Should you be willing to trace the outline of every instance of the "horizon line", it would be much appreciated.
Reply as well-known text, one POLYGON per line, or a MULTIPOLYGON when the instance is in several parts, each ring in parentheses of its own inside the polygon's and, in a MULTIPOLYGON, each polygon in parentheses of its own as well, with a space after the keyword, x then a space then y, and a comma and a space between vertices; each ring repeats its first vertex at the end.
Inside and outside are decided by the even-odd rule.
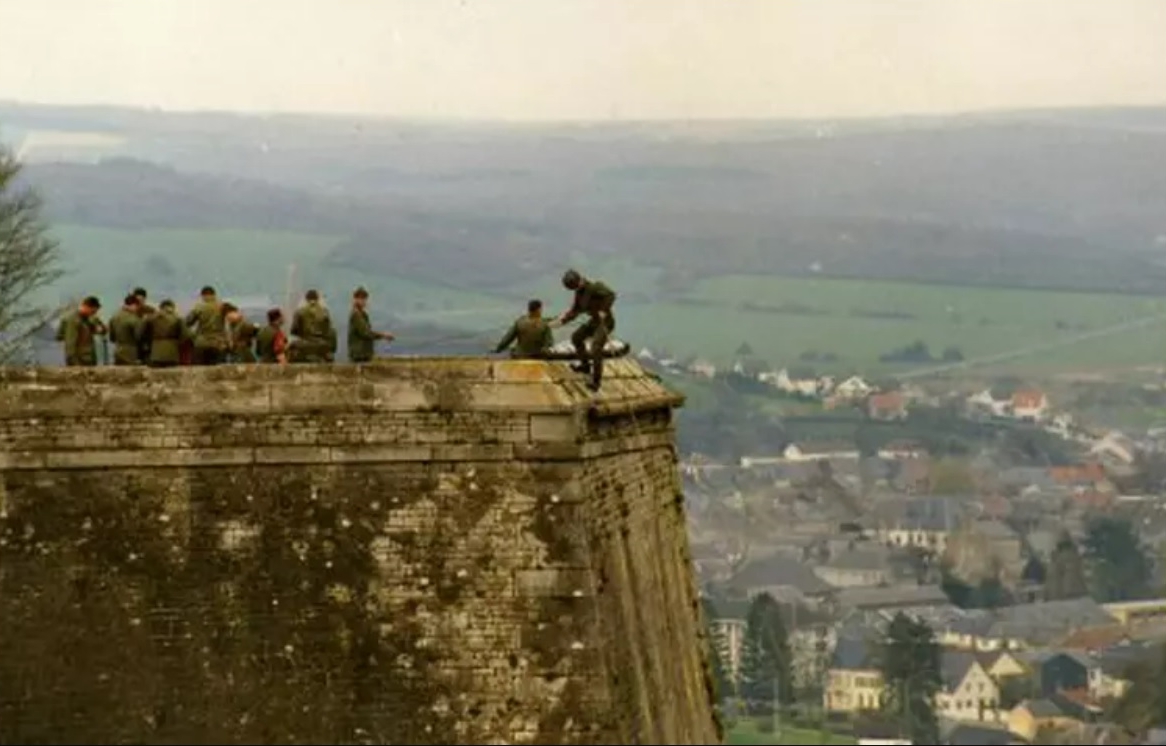
POLYGON ((401 115, 343 111, 319 112, 296 110, 262 110, 206 108, 165 108, 157 106, 91 102, 81 103, 58 103, 21 99, 0 98, 0 106, 65 110, 92 109, 183 117, 202 116, 233 117, 243 119, 315 119, 453 125, 471 125, 505 127, 674 125, 737 125, 853 123, 913 120, 931 120, 1097 111, 1166 111, 1166 100, 1156 104, 1073 105, 1018 108, 991 108, 934 112, 906 112, 882 115, 794 116, 784 117, 760 116, 680 118, 670 117, 648 118, 561 118, 515 119, 456 116, 401 115))

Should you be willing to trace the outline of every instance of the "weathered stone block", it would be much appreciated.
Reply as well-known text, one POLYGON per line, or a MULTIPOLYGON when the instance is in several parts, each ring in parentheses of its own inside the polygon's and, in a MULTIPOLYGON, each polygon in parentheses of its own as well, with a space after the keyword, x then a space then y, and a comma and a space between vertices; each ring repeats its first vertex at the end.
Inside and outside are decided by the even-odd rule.
POLYGON ((531 414, 530 419, 530 440, 538 442, 545 441, 567 442, 574 443, 580 441, 582 437, 582 428, 579 419, 575 414, 531 414))
POLYGON ((136 369, 0 371, 0 743, 651 743, 702 744, 720 740, 712 710, 675 464, 670 408, 680 400, 631 361, 612 361, 603 391, 594 395, 563 364, 475 359, 401 359, 360 366, 231 366, 163 371, 136 369))

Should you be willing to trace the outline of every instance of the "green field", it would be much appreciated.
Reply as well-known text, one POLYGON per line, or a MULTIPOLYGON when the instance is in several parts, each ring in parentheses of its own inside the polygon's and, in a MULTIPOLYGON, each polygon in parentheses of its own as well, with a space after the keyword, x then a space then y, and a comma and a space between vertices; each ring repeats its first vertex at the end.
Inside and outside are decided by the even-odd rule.
MULTIPOLYGON (((766 276, 722 277, 699 282, 681 298, 663 298, 656 283, 661 271, 615 259, 584 269, 621 292, 618 336, 640 346, 666 350, 679 357, 696 355, 725 364, 744 340, 762 357, 776 366, 794 364, 805 351, 834 354, 838 361, 817 367, 838 373, 857 372, 872 375, 911 369, 879 363, 878 356, 921 339, 937 354, 952 345, 971 358, 1031 348, 1166 311, 1166 305, 1149 297, 766 276), (745 301, 761 306, 763 310, 742 310, 745 301)), ((69 275, 55 290, 55 298, 91 291, 113 300, 137 283, 185 301, 204 283, 214 284, 225 297, 262 295, 283 298, 288 264, 297 264, 300 290, 316 286, 337 306, 357 284, 366 285, 374 295, 375 307, 411 321, 431 321, 470 331, 500 330, 520 309, 519 298, 538 295, 556 313, 568 299, 553 277, 508 290, 505 297, 433 285, 399 277, 361 273, 328 265, 326 257, 337 237, 238 231, 116 230, 63 225, 54 232, 61 239, 69 275)), ((1166 356, 1161 323, 1051 350, 995 366, 995 370, 1098 370, 1157 364, 1166 356)))

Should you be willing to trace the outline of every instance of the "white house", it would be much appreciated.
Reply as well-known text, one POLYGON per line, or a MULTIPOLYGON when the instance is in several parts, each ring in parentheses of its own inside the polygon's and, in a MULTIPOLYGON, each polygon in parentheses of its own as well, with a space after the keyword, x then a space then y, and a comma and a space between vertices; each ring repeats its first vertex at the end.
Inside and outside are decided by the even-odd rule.
POLYGON ((1137 449, 1133 441, 1119 431, 1111 431, 1093 445, 1090 449, 1090 454, 1100 458, 1107 458, 1125 464, 1132 464, 1136 459, 1137 449))
POLYGON ((716 366, 707 360, 697 359, 688 366, 687 370, 694 375, 700 376, 711 379, 716 377, 717 370, 716 366))
POLYGON ((1075 438, 1078 434, 1073 417, 1068 413, 1058 413, 1050 418, 1044 425, 1044 430, 1067 440, 1075 438))
POLYGON ((925 447, 918 443, 912 441, 902 440, 897 440, 885 444, 879 448, 877 454, 880 459, 889 460, 898 460, 919 459, 929 456, 929 452, 925 447))
POLYGON ((969 397, 966 401, 967 406, 973 410, 983 411, 997 417, 1007 416, 1011 410, 1011 400, 1007 399, 996 399, 993 395, 991 389, 986 389, 969 397))
POLYGON ((780 390, 787 393, 810 397, 817 397, 821 391, 821 384, 818 378, 797 378, 790 375, 788 369, 783 369, 774 374, 768 373, 760 375, 759 379, 774 386, 780 390))
POLYGON ((1036 422, 1044 420, 1049 412, 1049 402, 1047 397, 1042 391, 1035 389, 1022 389, 1013 393, 1011 400, 1012 416, 1016 419, 1036 422))
POLYGON ((859 376, 851 376, 836 386, 833 393, 836 398, 854 400, 863 399, 873 392, 874 388, 859 376))
POLYGON ((794 443, 789 445, 784 449, 783 456, 788 461, 796 462, 817 461, 825 459, 860 459, 860 453, 858 449, 849 444, 839 444, 825 443, 821 444, 809 443, 798 444, 794 443))

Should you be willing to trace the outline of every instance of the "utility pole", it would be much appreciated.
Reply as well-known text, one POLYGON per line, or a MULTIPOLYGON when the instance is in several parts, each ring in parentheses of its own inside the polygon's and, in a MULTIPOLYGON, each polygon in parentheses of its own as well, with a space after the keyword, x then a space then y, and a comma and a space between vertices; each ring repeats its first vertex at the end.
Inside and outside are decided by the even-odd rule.
POLYGON ((781 713, 780 690, 780 673, 775 671, 773 683, 773 729, 775 738, 780 738, 781 730, 781 713))

